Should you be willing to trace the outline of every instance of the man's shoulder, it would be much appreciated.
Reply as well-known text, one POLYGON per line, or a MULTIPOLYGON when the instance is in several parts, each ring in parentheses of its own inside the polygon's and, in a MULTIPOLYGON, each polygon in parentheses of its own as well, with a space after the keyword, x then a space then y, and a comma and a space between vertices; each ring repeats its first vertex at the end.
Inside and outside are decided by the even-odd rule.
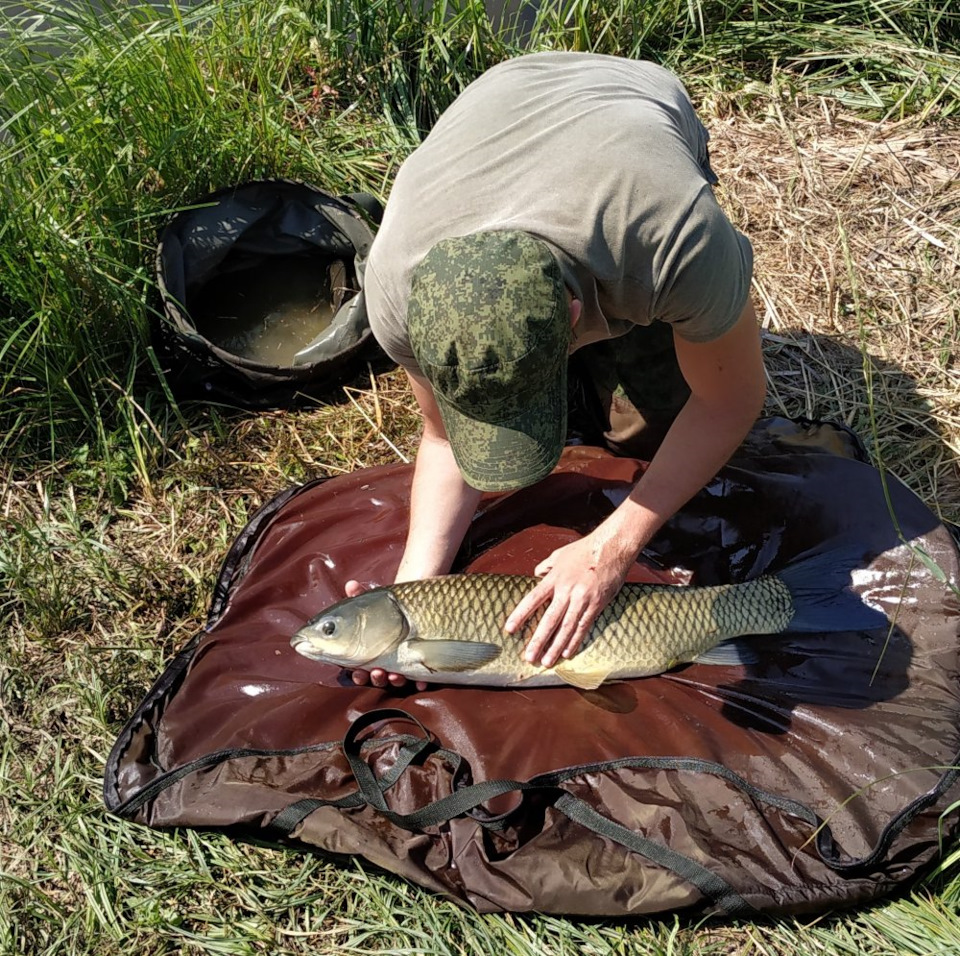
POLYGON ((625 77, 646 77, 679 81, 675 74, 666 68, 651 61, 598 53, 551 50, 524 54, 506 59, 486 70, 473 83, 478 83, 507 75, 518 74, 535 71, 574 71, 581 70, 586 74, 594 77, 612 72, 625 77))

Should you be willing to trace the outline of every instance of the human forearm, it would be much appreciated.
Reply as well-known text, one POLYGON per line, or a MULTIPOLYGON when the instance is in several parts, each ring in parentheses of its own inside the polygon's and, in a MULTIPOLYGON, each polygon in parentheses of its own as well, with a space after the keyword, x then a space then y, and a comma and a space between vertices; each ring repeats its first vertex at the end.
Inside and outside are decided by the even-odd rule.
POLYGON ((756 419, 760 407, 756 400, 729 403, 723 406, 705 402, 694 395, 680 412, 641 480, 613 514, 597 529, 602 540, 610 540, 610 548, 631 563, 664 523, 713 478, 740 444, 756 419))
MULTIPOLYGON (((424 429, 414 466, 412 479, 409 529, 403 554, 394 581, 413 580, 448 572, 476 509, 480 493, 463 481, 445 434, 439 412, 429 387, 419 379, 410 375, 411 387, 424 415, 424 429)), ((371 682, 376 687, 403 686, 407 680, 401 675, 376 668, 369 672, 359 669, 353 672, 353 681, 360 686, 371 682)), ((347 595, 354 596, 364 589, 358 582, 351 581, 347 583, 347 595)), ((417 681, 418 690, 427 685, 417 681)))
POLYGON ((404 551, 397 574, 397 581, 416 579, 448 572, 476 509, 481 493, 464 482, 446 440, 425 434, 418 449, 411 490, 411 510, 409 530, 404 551))
POLYGON ((706 344, 677 343, 677 357, 692 394, 672 426, 647 471, 632 492, 604 522, 583 538, 555 551, 535 569, 542 578, 509 616, 506 629, 516 632, 539 606, 549 603, 527 645, 525 659, 550 666, 576 652, 600 610, 617 592, 635 559, 659 528, 723 466, 746 434, 762 408, 765 392, 764 372, 753 310, 748 304, 736 326, 720 339, 706 344))

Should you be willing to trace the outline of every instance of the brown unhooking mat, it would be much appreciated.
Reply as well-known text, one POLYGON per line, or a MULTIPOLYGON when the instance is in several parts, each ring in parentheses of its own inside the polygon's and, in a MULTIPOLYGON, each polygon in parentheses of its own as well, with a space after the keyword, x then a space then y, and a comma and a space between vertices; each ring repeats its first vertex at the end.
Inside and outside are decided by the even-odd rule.
MULTIPOLYGON (((613 683, 587 693, 566 687, 521 690, 445 687, 398 692, 348 686, 336 669, 302 659, 288 645, 292 632, 341 595, 346 579, 389 583, 400 558, 406 529, 410 466, 383 466, 282 493, 257 514, 232 548, 216 586, 208 625, 170 664, 117 739, 105 771, 105 804, 115 814, 150 826, 220 828, 233 835, 362 858, 478 909, 600 915, 646 914, 678 909, 732 914, 812 912, 880 897, 922 870, 937 856, 940 814, 958 798, 958 552, 950 531, 903 485, 866 465, 857 440, 841 429, 776 419, 761 423, 729 466, 656 537, 631 579, 704 584, 743 580, 781 567, 803 552, 854 536, 872 556, 855 582, 896 617, 892 632, 808 634, 753 639, 763 662, 746 668, 688 665, 663 676, 613 683)), ((542 557, 596 524, 623 498, 644 468, 641 463, 583 447, 567 449, 556 473, 534 488, 484 499, 458 563, 458 569, 530 573, 542 557)))

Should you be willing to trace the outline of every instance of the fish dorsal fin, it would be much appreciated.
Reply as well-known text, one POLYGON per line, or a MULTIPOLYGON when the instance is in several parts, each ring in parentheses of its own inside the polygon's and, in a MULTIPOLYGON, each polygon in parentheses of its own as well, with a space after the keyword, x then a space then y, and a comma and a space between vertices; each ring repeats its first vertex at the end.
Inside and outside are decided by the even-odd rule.
POLYGON ((406 642, 406 646, 411 658, 421 663, 423 667, 433 672, 452 671, 459 672, 473 670, 488 664, 501 655, 501 646, 492 643, 450 640, 435 640, 413 639, 406 642))
POLYGON ((733 639, 719 644, 693 658, 693 663, 721 666, 741 666, 759 663, 759 657, 754 650, 743 642, 733 639))
POLYGON ((593 690, 600 686, 610 675, 612 668, 605 666, 597 666, 587 669, 577 665, 575 659, 558 663, 553 669, 557 676, 566 683, 583 690, 593 690))

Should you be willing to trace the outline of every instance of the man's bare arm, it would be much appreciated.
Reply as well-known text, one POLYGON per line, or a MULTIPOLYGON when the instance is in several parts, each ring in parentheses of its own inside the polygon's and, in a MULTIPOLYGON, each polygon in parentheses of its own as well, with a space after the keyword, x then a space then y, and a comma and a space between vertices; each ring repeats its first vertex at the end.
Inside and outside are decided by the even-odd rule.
POLYGON ((734 327, 712 343, 691 343, 675 337, 678 362, 692 392, 641 480, 616 510, 589 535, 552 553, 535 571, 543 579, 519 604, 507 620, 507 631, 516 631, 539 606, 548 605, 525 651, 526 658, 549 666, 576 653, 596 618, 622 584, 632 563, 659 528, 713 477, 739 445, 762 409, 765 393, 765 377, 755 311, 749 302, 734 327))
MULTIPOLYGON (((411 580, 448 573, 476 509, 481 493, 464 482, 453 456, 433 392, 426 381, 408 372, 410 384, 423 416, 424 426, 415 461, 411 492, 411 512, 407 539, 395 581, 411 580)), ((407 679, 402 676, 375 669, 370 672, 362 670, 354 671, 353 679, 356 684, 371 683, 379 687, 404 685, 407 679)), ((346 590, 351 596, 363 590, 357 582, 349 581, 346 590)))

